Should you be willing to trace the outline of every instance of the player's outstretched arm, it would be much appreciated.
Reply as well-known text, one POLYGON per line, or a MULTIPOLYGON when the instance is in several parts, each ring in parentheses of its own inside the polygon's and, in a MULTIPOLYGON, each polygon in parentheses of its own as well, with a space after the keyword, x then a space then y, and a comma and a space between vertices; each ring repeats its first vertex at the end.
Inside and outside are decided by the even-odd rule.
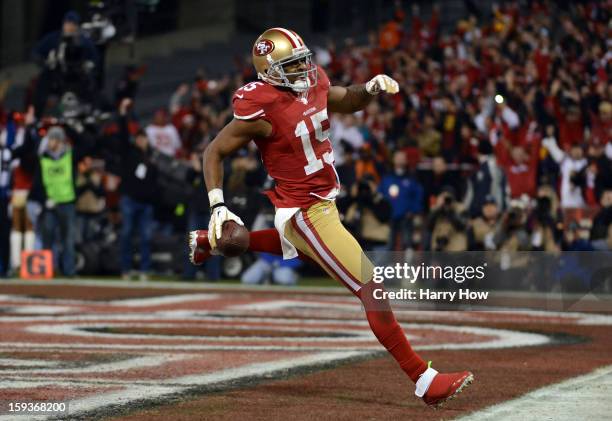
POLYGON ((211 214, 208 236, 213 250, 216 246, 216 240, 221 237, 222 226, 225 221, 232 220, 243 226, 241 219, 227 209, 225 205, 222 188, 223 184, 223 159, 243 147, 252 139, 266 137, 272 132, 272 126, 265 120, 246 121, 234 119, 220 131, 216 137, 205 150, 203 156, 203 172, 208 192, 211 214))
POLYGON ((347 87, 331 86, 328 93, 328 108, 331 112, 348 113, 352 113, 364 109, 374 96, 382 92, 393 94, 399 92, 399 87, 397 82, 387 75, 378 75, 365 84, 353 85, 347 87))

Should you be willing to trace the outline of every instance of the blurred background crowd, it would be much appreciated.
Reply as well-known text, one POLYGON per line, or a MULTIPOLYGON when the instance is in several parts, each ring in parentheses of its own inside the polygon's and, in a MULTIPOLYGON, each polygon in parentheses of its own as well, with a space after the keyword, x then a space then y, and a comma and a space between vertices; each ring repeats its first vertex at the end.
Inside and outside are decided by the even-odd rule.
MULTIPOLYGON (((328 38, 316 43, 304 38, 334 85, 362 84, 378 73, 388 73, 400 83, 399 95, 378 97, 363 111, 349 116, 331 115, 331 137, 343 190, 337 202, 345 223, 367 250, 424 250, 441 251, 496 250, 513 251, 612 250, 612 70, 611 1, 568 2, 562 6, 546 1, 505 1, 486 9, 466 0, 464 17, 447 25, 440 23, 445 3, 436 4, 425 14, 415 5, 396 3, 376 28, 363 37, 328 38)), ((208 76, 205 64, 191 79, 179 84, 151 116, 136 113, 141 81, 157 70, 139 62, 125 67, 121 78, 109 82, 105 74, 105 44, 118 37, 129 42, 135 32, 128 1, 122 26, 85 23, 76 11, 66 12, 59 29, 41 38, 30 55, 41 67, 19 110, 1 106, 8 84, 0 86, 0 275, 16 274, 22 249, 46 248, 56 251, 58 270, 66 276, 112 274, 148 276, 152 273, 177 273, 188 279, 204 276, 186 261, 185 233, 208 226, 208 203, 201 173, 201 153, 232 116, 231 97, 235 89, 256 78, 246 43, 224 75, 208 76)), ((225 193, 230 207, 252 231, 273 226, 273 209, 261 191, 272 187, 253 144, 226 162, 225 193)), ((293 284, 304 271, 299 262, 264 255, 232 260, 215 257, 205 266, 207 280, 240 276, 243 282, 293 284)))

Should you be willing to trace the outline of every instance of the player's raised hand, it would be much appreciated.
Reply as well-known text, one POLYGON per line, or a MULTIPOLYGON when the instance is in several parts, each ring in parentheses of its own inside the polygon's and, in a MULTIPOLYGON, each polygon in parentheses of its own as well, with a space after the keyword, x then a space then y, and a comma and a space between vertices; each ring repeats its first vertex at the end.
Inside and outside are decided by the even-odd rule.
POLYGON ((373 95, 377 95, 381 92, 385 92, 391 94, 395 94, 399 92, 399 85, 395 80, 388 76, 383 74, 379 74, 366 83, 366 90, 369 94, 373 95))

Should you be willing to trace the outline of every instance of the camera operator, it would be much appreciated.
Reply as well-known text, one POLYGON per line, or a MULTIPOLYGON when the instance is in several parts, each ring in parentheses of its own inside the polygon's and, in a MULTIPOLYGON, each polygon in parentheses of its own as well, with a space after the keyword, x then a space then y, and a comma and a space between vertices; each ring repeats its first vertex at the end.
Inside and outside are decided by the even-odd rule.
POLYGON ((510 204, 508 211, 503 215, 494 235, 493 242, 496 250, 513 251, 526 251, 531 249, 530 236, 527 230, 527 218, 526 205, 519 200, 513 200, 510 204))
POLYGON ((493 239, 498 224, 500 219, 500 212, 494 197, 488 194, 482 207, 481 215, 470 222, 468 230, 468 238, 469 250, 494 250, 495 246, 493 239))
POLYGON ((352 232, 357 233, 356 237, 365 249, 384 248, 388 242, 390 234, 390 228, 389 223, 392 211, 391 205, 384 199, 383 195, 377 192, 377 186, 372 176, 368 174, 364 176, 350 188, 350 194, 338 200, 338 205, 344 215, 344 222, 352 232))
POLYGON ((558 244, 561 240, 561 233, 558 227, 561 223, 561 216, 558 211, 558 201, 555 190, 548 186, 544 185, 538 189, 535 205, 528 218, 527 226, 531 235, 531 250, 538 251, 548 251, 550 252, 559 250, 558 244))
POLYGON ((467 250, 467 239, 465 223, 461 217, 462 206, 455 200, 455 190, 451 187, 447 185, 438 196, 429 218, 427 226, 430 237, 428 238, 427 249, 435 251, 463 251, 467 250))
POLYGON ((88 37, 81 33, 79 28, 80 18, 79 14, 74 11, 70 11, 65 14, 61 31, 55 31, 48 34, 36 45, 33 51, 33 57, 43 68, 37 83, 34 104, 38 117, 43 116, 49 95, 61 95, 65 92, 72 91, 83 101, 90 103, 95 99, 96 85, 96 75, 99 55, 94 44, 88 37))

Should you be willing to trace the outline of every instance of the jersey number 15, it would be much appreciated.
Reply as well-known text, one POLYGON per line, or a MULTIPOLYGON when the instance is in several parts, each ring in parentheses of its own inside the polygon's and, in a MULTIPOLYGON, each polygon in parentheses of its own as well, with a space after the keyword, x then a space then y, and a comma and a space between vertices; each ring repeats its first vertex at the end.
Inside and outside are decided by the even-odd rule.
MULTIPOLYGON (((301 120, 296 126, 295 135, 301 139, 302 146, 307 160, 307 164, 304 168, 306 175, 310 175, 324 168, 324 162, 333 166, 333 155, 329 152, 325 152, 321 158, 317 158, 311 140, 310 133, 305 120, 301 120)), ((329 141, 329 129, 324 130, 322 126, 322 122, 328 119, 327 109, 324 109, 310 116, 310 119, 315 130, 315 137, 318 142, 322 142, 329 141)))

